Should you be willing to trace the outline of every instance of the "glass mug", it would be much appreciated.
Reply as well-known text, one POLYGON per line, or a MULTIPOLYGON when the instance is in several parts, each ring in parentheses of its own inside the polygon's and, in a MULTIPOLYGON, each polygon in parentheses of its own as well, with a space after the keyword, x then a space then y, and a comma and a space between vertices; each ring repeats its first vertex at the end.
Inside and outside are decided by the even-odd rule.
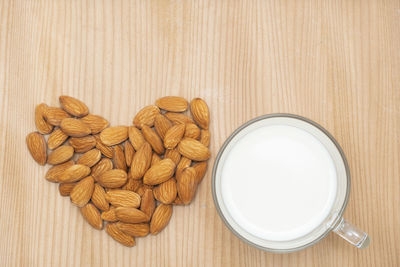
POLYGON ((342 216, 348 201, 350 190, 350 174, 348 164, 342 149, 334 138, 318 124, 301 116, 289 114, 269 114, 254 119, 240 126, 225 142, 217 155, 212 174, 212 190, 214 202, 220 216, 226 225, 237 237, 253 246, 270 252, 285 253, 297 251, 315 244, 333 231, 358 248, 366 248, 371 240, 367 234, 345 220, 342 216), (258 177, 255 183, 249 185, 247 180, 258 177), (285 181, 293 181, 294 185, 285 184, 285 181), (262 175, 270 175, 271 179, 262 175))

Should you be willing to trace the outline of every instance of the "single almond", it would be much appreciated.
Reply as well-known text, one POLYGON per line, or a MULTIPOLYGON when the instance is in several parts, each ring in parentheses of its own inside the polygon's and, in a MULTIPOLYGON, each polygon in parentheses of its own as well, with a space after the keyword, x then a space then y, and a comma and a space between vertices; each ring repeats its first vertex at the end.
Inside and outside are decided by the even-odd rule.
POLYGON ((111 160, 107 158, 103 158, 94 166, 92 167, 91 174, 96 181, 97 181, 97 177, 98 177, 103 173, 109 170, 113 169, 113 164, 111 160))
POLYGON ((44 117, 48 123, 54 126, 58 126, 60 125, 62 120, 66 118, 69 118, 70 116, 69 114, 60 108, 56 107, 47 107, 44 114, 44 117))
POLYGON ((167 149, 165 153, 164 158, 170 158, 177 166, 181 158, 181 154, 178 152, 177 148, 173 149, 167 149))
POLYGON ((209 149, 204 145, 197 140, 190 138, 185 138, 181 140, 181 141, 178 145, 178 150, 180 154, 192 160, 197 161, 203 161, 209 159, 211 155, 209 149))
POLYGON ((80 164, 85 165, 89 167, 92 167, 99 162, 101 158, 101 154, 100 150, 96 149, 92 149, 85 153, 77 160, 77 164, 80 164))
POLYGON ((143 125, 148 125, 146 126, 152 127, 154 124, 155 116, 158 114, 160 114, 160 111, 158 107, 154 105, 150 105, 145 107, 138 112, 134 118, 133 123, 134 125, 140 129, 143 125))
POLYGON ((91 130, 91 133, 94 134, 100 133, 103 130, 109 126, 109 122, 105 119, 102 117, 98 115, 89 114, 79 119, 83 122, 87 125, 88 125, 91 130))
POLYGON ((69 143, 74 149, 76 153, 84 153, 92 149, 96 146, 96 140, 94 136, 90 135, 83 137, 73 137, 69 138, 69 143))
POLYGON ((141 146, 146 142, 140 130, 134 126, 130 126, 128 131, 129 139, 129 140, 136 151, 138 151, 141 146))
POLYGON ((53 129, 53 125, 52 125, 46 121, 45 116, 45 112, 48 106, 46 104, 42 103, 42 104, 37 105, 35 109, 35 124, 38 131, 42 134, 47 134, 51 133, 53 129))
POLYGON ((59 99, 61 106, 64 110, 73 116, 80 117, 87 115, 89 111, 87 106, 81 101, 73 97, 67 96, 60 96, 59 99))
POLYGON ((117 207, 132 207, 137 208, 140 206, 141 198, 137 193, 127 190, 108 190, 106 194, 106 200, 114 206, 117 207))
POLYGON ((173 176, 175 169, 176 165, 175 164, 171 159, 167 158, 160 161, 150 168, 145 174, 143 178, 143 183, 145 184, 152 185, 156 185, 161 183, 167 180, 173 176))
POLYGON ((50 181, 51 182, 58 182, 59 180, 59 176, 68 168, 73 165, 74 165, 74 161, 72 160, 71 160, 64 163, 56 165, 50 168, 47 172, 45 176, 46 180, 50 181))
POLYGON ((181 97, 173 96, 167 96, 161 98, 156 101, 156 105, 161 109, 168 111, 175 112, 182 112, 186 111, 188 107, 188 103, 187 100, 181 97))
POLYGON ((195 194, 197 187, 196 176, 196 172, 194 168, 190 167, 184 169, 180 177, 177 181, 177 191, 180 199, 183 203, 184 204, 189 204, 192 200, 195 194))
POLYGON ((192 161, 189 159, 185 157, 181 157, 181 159, 177 166, 175 175, 177 180, 179 179, 181 175, 183 170, 191 165, 192 161))
POLYGON ((110 146, 105 145, 100 139, 99 135, 96 135, 94 136, 96 144, 95 145, 97 149, 99 149, 104 156, 109 158, 113 158, 114 152, 114 148, 110 146))
POLYGON ((169 222, 172 215, 172 206, 170 205, 160 204, 155 210, 152 217, 150 224, 150 233, 154 235, 158 234, 160 231, 164 229, 169 222))
POLYGON ((165 148, 170 149, 174 149, 180 141, 182 138, 185 132, 185 124, 178 124, 173 126, 166 132, 164 139, 164 144, 165 148))
POLYGON ((91 170, 90 168, 84 165, 79 164, 75 164, 67 168, 59 177, 59 181, 62 183, 70 183, 78 181, 87 176, 90 174, 91 170))
POLYGON ((191 101, 190 106, 190 110, 193 118, 199 126, 203 129, 208 129, 209 123, 209 111, 208 107, 206 103, 203 99, 199 98, 195 98, 191 101))
POLYGON ((145 214, 145 213, 138 209, 130 207, 116 207, 115 212, 116 218, 122 222, 129 223, 140 223, 147 222, 150 220, 149 216, 145 214))
POLYGON ((153 191, 150 189, 145 189, 142 196, 140 210, 142 211, 149 216, 150 219, 155 209, 155 200, 153 195, 153 191))
POLYGON ((200 142, 207 147, 209 146, 210 142, 210 133, 208 129, 207 130, 203 129, 201 131, 200 142))
POLYGON ((93 193, 94 187, 94 181, 93 177, 89 176, 85 178, 84 178, 76 184, 72 191, 71 190, 70 196, 71 202, 78 206, 78 207, 82 207, 88 203, 93 193))
POLYGON ((155 116, 154 127, 156 131, 161 138, 162 139, 164 139, 165 135, 169 128, 171 128, 173 125, 171 121, 167 119, 164 115, 160 114, 159 114, 155 116))
POLYGON ((128 139, 124 144, 124 153, 126 164, 129 168, 130 167, 132 162, 135 151, 130 141, 128 139))
POLYGON ((65 145, 59 147, 50 153, 48 157, 47 162, 49 164, 55 165, 63 163, 71 159, 74 154, 74 150, 73 147, 65 145))
POLYGON ((115 223, 108 223, 106 226, 106 232, 116 241, 127 247, 131 247, 135 246, 135 241, 133 237, 122 232, 115 223))
POLYGON ((74 187, 77 183, 60 183, 59 186, 59 191, 61 196, 70 196, 70 194, 74 187))
POLYGON ((142 129, 142 133, 146 141, 150 144, 152 148, 156 153, 160 155, 164 153, 165 151, 165 149, 161 140, 161 139, 155 131, 148 126, 147 125, 143 125, 142 129))
POLYGON ((155 187, 152 185, 142 184, 142 186, 141 184, 135 192, 141 196, 142 198, 143 196, 146 191, 146 190, 150 189, 151 190, 155 187))
POLYGON ((44 138, 44 136, 37 132, 33 132, 29 134, 28 134, 26 138, 26 143, 29 151, 31 155, 36 162, 41 165, 45 165, 47 158, 47 147, 46 142, 44 138))
POLYGON ((66 118, 61 121, 60 127, 63 132, 69 136, 76 137, 83 137, 88 135, 92 132, 91 131, 88 125, 85 124, 85 123, 78 119, 72 118, 66 118))
POLYGON ((128 137, 128 127, 124 126, 116 126, 114 127, 110 127, 103 130, 100 134, 100 139, 102 143, 108 146, 110 146, 118 144, 124 142, 128 137))
POLYGON ((48 148, 53 150, 61 145, 67 140, 68 136, 59 128, 58 128, 54 130, 50 135, 47 142, 48 146, 48 148))
POLYGON ((137 180, 129 178, 128 179, 128 180, 126 184, 122 187, 123 190, 127 190, 136 192, 137 189, 142 185, 142 181, 141 179, 137 180))
POLYGON ((131 165, 129 174, 131 179, 139 179, 143 177, 143 176, 150 166, 152 157, 152 151, 150 146, 146 141, 137 151, 134 156, 131 165))
POLYGON ((162 183, 158 186, 153 189, 153 192, 155 199, 165 204, 171 204, 175 199, 177 195, 177 190, 176 181, 174 178, 170 178, 170 179, 162 183))
POLYGON ((196 173, 196 182, 199 183, 201 182, 206 172, 207 168, 207 162, 205 161, 201 162, 198 162, 192 165, 194 166, 191 166, 195 169, 196 173))
POLYGON ((152 156, 151 165, 149 166, 152 166, 159 162, 160 160, 161 162, 161 158, 157 153, 153 152, 152 156))
POLYGON ((136 237, 143 237, 148 235, 149 231, 149 224, 147 223, 142 223, 132 224, 128 223, 118 222, 117 225, 118 228, 123 232, 131 236, 136 237))
POLYGON ((94 186, 94 190, 92 195, 91 198, 92 203, 99 209, 103 211, 105 211, 109 209, 109 204, 107 200, 106 199, 106 195, 105 191, 103 187, 97 183, 94 186))
POLYGON ((127 170, 127 168, 125 156, 122 145, 118 145, 114 147, 114 151, 113 160, 115 168, 123 170, 126 172, 127 170))
POLYGON ((103 186, 107 188, 117 188, 122 186, 126 183, 127 179, 127 174, 125 171, 118 169, 113 169, 104 172, 100 175, 97 177, 97 181, 103 186))
POLYGON ((81 213, 82 215, 89 224, 96 229, 101 230, 103 227, 103 221, 101 218, 100 212, 99 211, 93 204, 89 203, 84 206, 80 208, 81 213))
POLYGON ((181 113, 169 112, 168 112, 164 114, 165 117, 175 124, 179 124, 194 123, 194 121, 189 117, 181 113))
POLYGON ((200 137, 201 131, 199 127, 196 124, 192 123, 186 123, 186 126, 184 136, 187 137, 195 139, 198 139, 200 137))
POLYGON ((111 206, 109 210, 105 211, 104 210, 101 214, 101 219, 104 219, 102 220, 110 222, 114 222, 118 221, 118 220, 115 214, 115 207, 111 206))

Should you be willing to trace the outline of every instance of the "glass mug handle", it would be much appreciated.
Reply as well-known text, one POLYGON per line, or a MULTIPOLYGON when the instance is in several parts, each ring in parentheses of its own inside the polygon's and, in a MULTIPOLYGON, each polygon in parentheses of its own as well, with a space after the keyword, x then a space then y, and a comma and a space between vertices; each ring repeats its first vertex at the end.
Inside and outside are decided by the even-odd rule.
POLYGON ((334 232, 340 236, 353 245, 361 249, 367 248, 369 246, 370 240, 369 235, 357 227, 353 225, 343 218, 341 218, 341 220, 339 224, 333 230, 334 232))

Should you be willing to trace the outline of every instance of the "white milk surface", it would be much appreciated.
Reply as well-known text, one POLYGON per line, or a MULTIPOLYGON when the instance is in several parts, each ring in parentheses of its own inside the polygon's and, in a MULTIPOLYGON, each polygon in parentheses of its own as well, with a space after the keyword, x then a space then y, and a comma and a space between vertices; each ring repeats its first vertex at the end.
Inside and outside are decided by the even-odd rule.
POLYGON ((266 240, 277 241, 287 241, 306 235, 319 226, 327 217, 332 207, 336 196, 337 184, 335 167, 331 157, 322 143, 312 135, 304 130, 296 127, 284 125, 261 126, 242 137, 238 141, 228 153, 221 172, 221 190, 224 203, 234 220, 245 230, 251 234, 266 240))

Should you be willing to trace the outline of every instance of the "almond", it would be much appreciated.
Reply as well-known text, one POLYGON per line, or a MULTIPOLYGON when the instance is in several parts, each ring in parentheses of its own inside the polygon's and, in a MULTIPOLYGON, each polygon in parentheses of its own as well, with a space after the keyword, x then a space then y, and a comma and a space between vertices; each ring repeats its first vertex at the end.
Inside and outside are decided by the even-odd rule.
POLYGON ((179 143, 183 136, 185 132, 185 124, 178 124, 173 126, 166 132, 164 139, 164 144, 165 148, 170 149, 174 149, 178 143, 179 143))
POLYGON ((143 176, 150 166, 152 157, 152 151, 150 146, 146 141, 140 148, 136 153, 133 158, 130 169, 130 178, 133 179, 139 179, 143 177, 143 176))
POLYGON ((56 165, 50 168, 47 172, 45 176, 46 179, 51 182, 58 182, 59 176, 68 168, 73 165, 74 165, 74 163, 73 159, 62 164, 56 165))
POLYGON ((180 198, 179 197, 178 195, 175 200, 174 200, 172 204, 175 205, 184 205, 184 204, 180 198))
POLYGON ((141 131, 137 128, 133 126, 130 126, 128 132, 129 136, 129 140, 136 151, 145 143, 145 140, 143 136, 141 131))
POLYGON ((109 188, 117 188, 122 186, 126 183, 127 179, 127 174, 125 171, 118 169, 114 169, 106 171, 97 177, 97 181, 103 186, 109 188))
POLYGON ((91 171, 90 168, 84 165, 78 164, 72 165, 74 166, 69 167, 60 175, 58 180, 62 183, 70 183, 78 181, 85 177, 89 175, 91 171))
POLYGON ((195 194, 197 187, 196 176, 196 172, 194 168, 190 167, 189 167, 185 169, 184 169, 181 176, 180 177, 177 181, 177 191, 180 199, 183 203, 184 204, 189 204, 193 198, 195 194))
POLYGON ((82 215, 89 224, 96 229, 101 230, 103 227, 103 222, 99 211, 93 204, 89 203, 79 209, 80 210, 82 215))
POLYGON ((48 106, 46 104, 42 103, 42 104, 37 105, 35 109, 35 124, 38 131, 42 134, 48 134, 52 132, 53 128, 53 126, 45 120, 45 112, 48 106))
POLYGON ((36 162, 41 165, 45 165, 47 158, 47 146, 45 141, 44 136, 37 132, 33 132, 29 134, 28 134, 26 138, 26 143, 29 151, 31 155, 36 162))
POLYGON ((210 134, 209 130, 202 129, 201 131, 200 142, 207 147, 209 146, 210 142, 210 134))
POLYGON ((77 183, 60 183, 59 186, 59 191, 61 196, 69 196, 74 187, 77 183))
POLYGON ((124 126, 116 126, 114 127, 110 127, 103 130, 100 134, 100 139, 102 143, 108 146, 110 146, 118 144, 124 142, 128 137, 128 127, 124 126))
POLYGON ((138 195, 139 194, 142 198, 143 196, 147 189, 148 191, 148 189, 152 190, 154 186, 145 184, 143 184, 138 187, 139 188, 135 191, 138 195))
POLYGON ((171 159, 167 158, 160 161, 150 168, 145 174, 143 178, 143 182, 144 184, 155 185, 159 184, 167 180, 173 176, 175 169, 176 165, 175 164, 171 159))
POLYGON ((171 149, 167 149, 165 153, 164 158, 170 158, 177 166, 181 158, 181 156, 176 147, 175 149, 169 150, 171 149))
POLYGON ((111 206, 109 210, 105 211, 104 210, 101 214, 101 219, 106 220, 104 221, 115 222, 119 220, 116 218, 115 211, 115 207, 113 207, 111 206))
POLYGON ((143 194, 142 197, 140 209, 142 211, 149 216, 150 219, 155 209, 155 200, 153 195, 153 191, 150 189, 145 189, 143 194))
POLYGON ((127 170, 125 156, 122 145, 118 145, 114 147, 114 151, 113 160, 115 168, 123 170, 126 172, 127 170))
POLYGON ((59 101, 63 109, 70 114, 77 117, 81 117, 87 115, 89 111, 87 106, 81 101, 75 98, 68 96, 59 96, 59 101))
POLYGON ((109 122, 107 120, 100 116, 91 114, 89 114, 79 119, 83 122, 91 129, 91 133, 94 134, 100 133, 103 130, 109 126, 109 122))
POLYGON ((154 127, 156 131, 161 138, 162 139, 164 139, 165 135, 169 128, 171 128, 173 124, 172 123, 171 121, 167 119, 164 115, 160 114, 159 114, 155 116, 154 127))
POLYGON ((203 161, 209 159, 211 154, 210 153, 209 149, 204 145, 198 141, 194 139, 190 138, 186 138, 182 139, 178 146, 178 150, 180 154, 192 160, 197 161, 203 161))
POLYGON ((115 212, 116 218, 122 222, 131 223, 140 223, 147 222, 150 220, 149 216, 145 214, 145 213, 138 209, 130 207, 116 207, 115 212))
POLYGON ((147 223, 142 223, 132 224, 128 223, 118 222, 117 225, 118 228, 124 233, 134 237, 143 237, 148 235, 149 231, 149 224, 147 223))
POLYGON ((131 247, 135 246, 135 241, 133 237, 129 235, 126 234, 119 229, 115 223, 108 223, 106 226, 106 232, 116 241, 127 247, 131 247))
POLYGON ((129 178, 128 179, 128 180, 126 184, 122 187, 122 189, 136 192, 137 189, 142 185, 142 181, 141 180, 137 180, 129 178))
POLYGON ((44 117, 48 123, 54 126, 58 126, 60 125, 62 120, 66 118, 69 118, 70 116, 69 114, 60 108, 54 107, 47 107, 44 114, 44 117))
POLYGON ((173 96, 168 96, 160 98, 156 101, 156 105, 161 109, 163 109, 167 111, 178 112, 182 112, 186 111, 188 107, 188 103, 187 100, 181 97, 173 96))
POLYGON ((154 151, 158 154, 163 154, 165 150, 162 142, 160 138, 155 131, 150 128, 146 125, 143 125, 142 129, 142 133, 146 141, 150 144, 154 151))
POLYGON ((140 129, 143 125, 148 125, 146 126, 152 127, 154 124, 155 116, 158 114, 160 114, 160 111, 158 107, 153 105, 150 105, 145 107, 138 112, 134 118, 133 123, 134 125, 140 129))
POLYGON ((186 126, 184 136, 187 137, 195 139, 198 139, 200 137, 201 131, 199 127, 196 124, 192 123, 187 123, 186 126))
POLYGON ((191 160, 185 157, 181 157, 181 159, 177 166, 176 171, 176 177, 177 181, 179 179, 181 175, 183 170, 188 167, 190 167, 190 166, 192 162, 191 160))
POLYGON ((91 174, 96 181, 97 181, 97 177, 98 177, 103 173, 106 171, 113 169, 113 164, 111 160, 107 158, 103 158, 94 166, 92 167, 91 174))
POLYGON ((154 235, 158 234, 160 231, 164 229, 169 222, 172 215, 172 206, 170 205, 160 204, 155 210, 150 223, 150 233, 154 235))
POLYGON ((170 179, 162 183, 158 186, 153 189, 153 192, 155 199, 165 204, 171 204, 175 199, 177 195, 177 192, 176 181, 174 178, 170 178, 170 179))
POLYGON ((101 154, 100 150, 96 149, 92 149, 85 153, 77 160, 77 164, 80 164, 85 165, 89 167, 93 167, 96 163, 98 163, 101 158, 101 154))
POLYGON ((130 141, 128 139, 124 144, 124 149, 126 164, 129 168, 131 164, 132 163, 133 157, 135 153, 135 151, 130 141))
POLYGON ((117 189, 119 190, 111 190, 107 191, 106 196, 106 200, 114 206, 117 207, 130 207, 137 208, 140 206, 141 198, 137 193, 127 190, 121 190, 117 189))
POLYGON ((90 135, 83 137, 73 137, 69 138, 69 143, 74 149, 76 153, 84 153, 92 149, 96 146, 96 140, 94 136, 90 135))
POLYGON ((161 162, 161 157, 159 156, 154 152, 152 155, 151 165, 149 166, 152 166, 159 162, 160 160, 161 162))
POLYGON ((199 98, 195 98, 191 101, 190 106, 190 110, 193 118, 199 126, 203 129, 208 129, 209 123, 209 111, 208 107, 206 103, 203 99, 199 98))
POLYGON ((99 135, 96 135, 94 136, 96 143, 95 145, 97 149, 99 149, 104 156, 109 158, 113 158, 114 152, 114 148, 106 145, 101 142, 99 135))
POLYGON ((106 194, 104 188, 100 185, 96 183, 94 186, 94 190, 92 196, 91 195, 91 200, 96 207, 101 210, 105 211, 109 209, 109 204, 107 200, 106 199, 106 194))
POLYGON ((166 117, 171 121, 176 124, 183 124, 190 123, 194 123, 194 121, 189 117, 181 113, 168 112, 163 115, 166 117))
POLYGON ((73 203, 79 207, 82 207, 87 204, 91 197, 93 193, 94 187, 94 181, 93 177, 89 176, 88 176, 77 183, 70 193, 70 198, 72 203, 73 203))
POLYGON ((91 132, 90 128, 83 122, 81 120, 73 118, 66 118, 61 121, 60 127, 63 132, 69 136, 76 137, 83 137, 89 135, 91 132))
POLYGON ((48 148, 53 150, 61 145, 67 140, 68 136, 59 128, 58 128, 54 130, 50 135, 47 142, 48 146, 48 148))
POLYGON ((206 172, 207 168, 207 162, 205 161, 201 162, 198 162, 192 165, 194 166, 191 166, 195 169, 196 173, 196 182, 199 183, 201 182, 206 172))
POLYGON ((61 146, 56 149, 49 154, 47 162, 49 164, 55 165, 63 163, 71 159, 74 154, 74 150, 73 147, 65 145, 64 145, 62 146, 61 146))

